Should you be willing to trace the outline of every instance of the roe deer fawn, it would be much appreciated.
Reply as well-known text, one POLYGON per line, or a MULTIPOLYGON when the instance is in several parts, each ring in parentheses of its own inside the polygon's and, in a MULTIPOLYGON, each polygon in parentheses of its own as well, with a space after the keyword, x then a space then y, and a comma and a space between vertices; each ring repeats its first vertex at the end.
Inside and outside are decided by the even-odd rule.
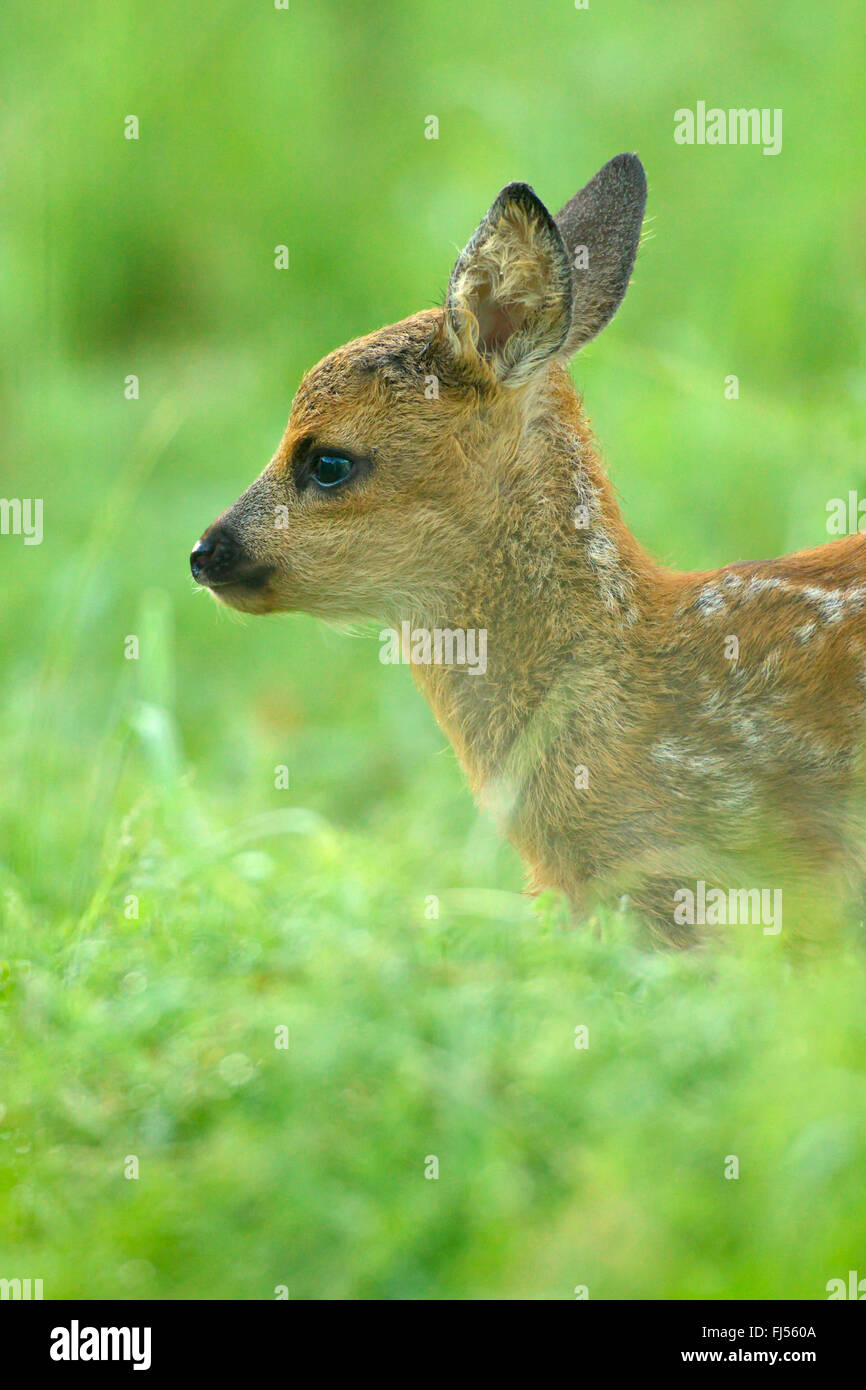
POLYGON ((828 871, 851 889, 859 886, 859 825, 853 808, 866 677, 866 539, 856 536, 778 560, 733 564, 709 573, 677 573, 661 567, 642 549, 623 521, 565 364, 611 318, 625 294, 638 247, 646 196, 645 171, 636 155, 612 159, 554 218, 525 183, 504 187, 454 266, 445 303, 337 349, 306 374, 296 394, 284 438, 262 475, 204 534, 191 554, 192 575, 225 604, 254 614, 299 609, 334 620, 377 620, 423 630, 482 630, 488 635, 485 670, 421 661, 412 671, 483 803, 489 804, 531 871, 533 886, 564 890, 579 913, 592 896, 630 894, 634 904, 672 940, 694 939, 675 914, 678 890, 690 883, 763 883, 771 875, 828 871))

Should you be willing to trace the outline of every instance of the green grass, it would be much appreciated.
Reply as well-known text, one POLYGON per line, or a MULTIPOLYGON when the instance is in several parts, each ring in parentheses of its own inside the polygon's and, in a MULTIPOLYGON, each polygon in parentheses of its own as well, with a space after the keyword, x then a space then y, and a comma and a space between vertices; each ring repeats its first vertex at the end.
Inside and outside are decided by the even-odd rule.
POLYGON ((284 1284, 293 1298, 569 1298, 584 1284, 593 1298, 824 1297, 826 1283, 866 1260, 866 970, 856 922, 824 951, 794 953, 783 937, 741 936, 721 956, 647 954, 618 915, 564 931, 560 903, 521 898, 522 867, 479 814, 406 670, 380 666, 375 641, 341 636, 307 619, 239 620, 194 591, 185 566, 191 542, 271 456, 301 372, 332 345, 438 300, 455 254, 502 183, 525 177, 555 206, 617 150, 637 148, 649 168, 651 229, 622 315, 573 366, 632 526, 662 559, 689 568, 779 552, 824 540, 826 499, 865 489, 861 210, 852 157, 866 115, 855 4, 827 4, 820 19, 769 5, 676 4, 663 21, 646 6, 401 6, 214 4, 191 15, 165 3, 53 7, 48 25, 13 0, 0 17, 4 230, 0 254, 0 459, 3 495, 45 498, 45 541, 37 548, 0 536, 2 684, 0 843, 0 1277, 43 1277, 46 1297, 269 1298, 284 1284), (784 151, 683 149, 672 143, 673 110, 697 100, 784 108, 784 151), (121 139, 127 113, 141 116, 140 142, 121 139), (290 245, 291 271, 273 270, 273 246, 290 245), (440 116, 439 142, 422 138, 428 113, 440 116), (140 400, 123 399, 127 374, 141 377, 140 400), (723 399, 728 373, 740 375, 740 400, 723 399))

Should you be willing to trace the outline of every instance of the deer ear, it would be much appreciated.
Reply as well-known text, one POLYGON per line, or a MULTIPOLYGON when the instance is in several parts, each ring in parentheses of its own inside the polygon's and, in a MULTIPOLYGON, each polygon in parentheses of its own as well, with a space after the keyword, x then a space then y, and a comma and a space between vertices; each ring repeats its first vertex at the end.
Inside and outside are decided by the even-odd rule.
POLYGON ((621 154, 611 160, 557 213, 555 221, 567 248, 573 276, 573 312, 571 329, 564 347, 564 355, 570 356, 600 331, 613 316, 624 296, 632 271, 639 241, 647 193, 646 177, 642 163, 635 154, 621 154))
POLYGON ((459 258, 451 275, 446 302, 446 324, 452 344, 461 355, 480 354, 500 380, 511 386, 524 383, 538 366, 562 350, 570 333, 572 305, 572 270, 566 247, 553 218, 528 185, 514 182, 503 189, 459 258))

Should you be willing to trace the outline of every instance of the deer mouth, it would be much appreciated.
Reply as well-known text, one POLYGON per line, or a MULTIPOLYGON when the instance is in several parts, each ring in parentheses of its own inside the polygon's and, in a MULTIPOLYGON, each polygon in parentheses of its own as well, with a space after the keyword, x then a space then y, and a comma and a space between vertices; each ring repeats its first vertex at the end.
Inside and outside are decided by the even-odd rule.
POLYGON ((266 587, 274 567, 269 565, 253 565, 247 569, 232 573, 231 577, 221 578, 205 575, 192 575, 199 585, 217 593, 236 590, 244 592, 254 592, 262 590, 266 587))
POLYGON ((260 566, 246 577, 217 582, 207 582, 197 581, 212 594, 213 598, 227 607, 243 612, 258 614, 272 613, 278 606, 275 598, 270 589, 268 580, 273 568, 269 566, 260 566))

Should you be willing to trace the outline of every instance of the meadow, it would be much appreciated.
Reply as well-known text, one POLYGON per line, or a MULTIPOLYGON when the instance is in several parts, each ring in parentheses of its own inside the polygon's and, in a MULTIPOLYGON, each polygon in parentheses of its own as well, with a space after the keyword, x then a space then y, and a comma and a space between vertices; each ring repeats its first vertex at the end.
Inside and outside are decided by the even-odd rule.
MULTIPOLYGON (((599 913, 575 931, 555 897, 525 898, 521 865, 474 806, 455 759, 403 666, 382 666, 375 636, 341 634, 302 616, 245 619, 218 608, 188 575, 189 548, 272 456, 302 372, 336 344, 441 301, 453 259, 502 185, 524 178, 555 208, 617 151, 638 150, 649 172, 648 234, 621 314, 571 366, 632 529, 655 555, 684 569, 773 555, 826 540, 829 500, 866 494, 864 184, 856 163, 866 112, 860 7, 836 0, 814 11, 769 3, 591 4, 355 4, 218 0, 199 10, 104 0, 41 9, 8 0, 0 14, 0 493, 45 500, 42 544, 0 535, 0 697, 0 1277, 43 1278, 46 1298, 568 1299, 825 1298, 828 1280, 866 1269, 866 965, 862 922, 841 920, 811 949, 745 929, 720 953, 646 951, 627 915, 599 913), (673 112, 701 101, 784 111, 782 149, 676 144, 673 112)), ((800 911, 824 923, 826 903, 800 911)))

